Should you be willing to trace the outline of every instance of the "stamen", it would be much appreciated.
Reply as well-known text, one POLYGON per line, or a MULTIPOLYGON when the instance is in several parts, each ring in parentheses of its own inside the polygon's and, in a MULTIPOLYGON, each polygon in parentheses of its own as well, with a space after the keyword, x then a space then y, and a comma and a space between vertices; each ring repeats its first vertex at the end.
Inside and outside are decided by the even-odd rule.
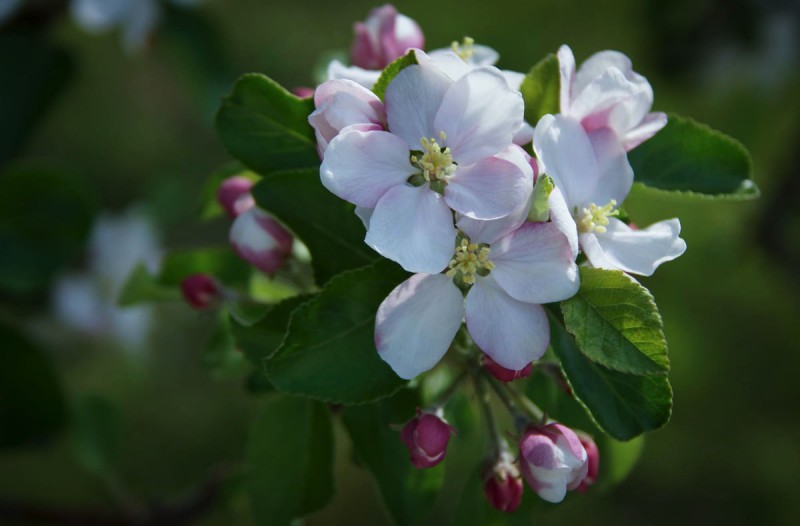
MULTIPOLYGON (((439 181, 446 182, 446 180, 456 172, 457 165, 454 161, 449 147, 441 147, 437 141, 433 138, 422 138, 420 142, 422 147, 422 155, 411 155, 410 159, 411 163, 420 169, 425 181, 432 183, 439 181)), ((446 134, 442 131, 440 135, 442 141, 446 139, 446 134)))
POLYGON ((471 243, 466 239, 462 239, 459 245, 456 246, 455 253, 448 266, 448 269, 445 274, 449 277, 455 277, 458 275, 464 283, 470 285, 475 284, 475 275, 486 276, 495 266, 493 262, 489 260, 490 247, 484 244, 471 243))
POLYGON ((464 37, 461 44, 454 40, 451 44, 451 48, 464 62, 468 62, 468 61, 474 54, 474 39, 470 37, 464 37))
POLYGON ((583 215, 577 222, 580 233, 590 233, 594 232, 602 234, 606 232, 606 227, 609 223, 609 218, 619 216, 619 210, 615 208, 617 204, 616 200, 612 199, 606 205, 599 207, 592 202, 589 207, 582 210, 583 215))

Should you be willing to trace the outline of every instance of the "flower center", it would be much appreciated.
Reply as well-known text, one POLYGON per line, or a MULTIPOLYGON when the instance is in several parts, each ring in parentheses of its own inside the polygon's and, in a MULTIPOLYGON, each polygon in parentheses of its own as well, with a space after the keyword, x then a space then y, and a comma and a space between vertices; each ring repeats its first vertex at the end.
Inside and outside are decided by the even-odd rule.
POLYGON ((582 214, 577 221, 579 233, 590 233, 594 232, 602 234, 606 232, 606 227, 609 223, 609 218, 619 216, 619 210, 615 208, 617 204, 616 200, 612 199, 606 205, 599 207, 592 202, 588 208, 583 208, 582 214))
MULTIPOLYGON (((420 142, 422 147, 421 151, 412 151, 410 160, 413 165, 420 169, 421 173, 413 176, 408 181, 417 186, 430 182, 431 189, 442 194, 448 178, 455 173, 458 164, 454 161, 449 147, 443 147, 433 138, 422 138, 420 142)), ((446 134, 442 131, 439 136, 443 142, 446 138, 446 134)))
POLYGON ((474 39, 470 37, 464 37, 460 44, 456 41, 451 42, 451 48, 464 62, 468 62, 470 58, 474 55, 474 39))
POLYGON ((489 260, 490 247, 485 244, 470 243, 468 239, 462 239, 456 247, 454 256, 447 267, 446 276, 460 278, 463 283, 470 285, 475 284, 475 275, 486 276, 495 267, 494 263, 489 260))

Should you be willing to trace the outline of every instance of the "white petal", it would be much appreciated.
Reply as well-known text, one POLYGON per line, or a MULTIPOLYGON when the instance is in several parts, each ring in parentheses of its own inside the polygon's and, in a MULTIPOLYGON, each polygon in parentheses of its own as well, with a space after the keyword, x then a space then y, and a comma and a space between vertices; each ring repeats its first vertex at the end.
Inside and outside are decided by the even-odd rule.
POLYGON ((314 98, 316 109, 309 117, 309 121, 313 125, 322 118, 335 130, 340 131, 349 125, 369 123, 380 124, 385 122, 385 114, 382 102, 373 92, 350 80, 334 80, 325 82, 315 89, 314 98), (320 107, 325 104, 324 108, 320 107))
POLYGON ((572 98, 574 78, 575 76, 575 61, 574 56, 568 45, 562 45, 558 52, 558 57, 560 77, 560 109, 561 113, 565 113, 569 110, 572 98))
POLYGON ((452 283, 452 279, 440 274, 415 274, 392 291, 380 306, 376 315, 375 342, 380 357, 389 364, 400 377, 410 379, 434 367, 443 357, 460 327, 464 316, 464 302, 461 291, 452 283))
POLYGON ((374 207, 380 198, 393 186, 405 183, 410 176, 418 171, 410 164, 407 146, 403 140, 391 133, 380 131, 370 131, 364 132, 354 128, 347 128, 332 140, 326 149, 324 159, 320 168, 321 181, 326 188, 339 197, 359 206, 374 207))
POLYGON ((73 0, 70 5, 71 13, 76 23, 84 30, 90 32, 98 32, 106 30, 121 22, 126 12, 129 8, 130 1, 125 0, 73 0))
POLYGON ((592 80, 588 85, 575 95, 567 114, 579 120, 587 131, 608 127, 612 128, 619 136, 623 136, 627 131, 639 124, 649 111, 653 101, 653 94, 651 86, 646 82, 633 82, 625 78, 624 74, 615 68, 611 68, 592 80))
POLYGON ((616 200, 618 204, 622 203, 630 191, 634 178, 633 170, 629 163, 626 153, 619 140, 612 130, 606 128, 589 133, 589 139, 591 143, 600 176, 595 187, 592 191, 591 196, 592 202, 601 206, 612 200, 616 200))
POLYGON ((468 165, 495 154, 506 148, 512 141, 514 135, 523 122, 524 105, 520 93, 509 88, 497 68, 485 67, 471 71, 453 84, 446 93, 433 123, 436 132, 442 131, 446 133, 445 144, 451 148, 455 161, 462 165, 468 165))
POLYGON ((605 50, 594 54, 582 63, 575 78, 575 88, 576 92, 580 92, 597 77, 602 75, 607 70, 613 68, 618 70, 627 78, 631 80, 638 80, 644 78, 633 72, 631 60, 625 55, 617 51, 609 50, 605 50))
POLYGON ((559 188, 555 187, 549 196, 548 203, 550 210, 550 220, 565 236, 569 243, 573 260, 577 257, 579 249, 577 225, 568 206, 559 188))
POLYGON ((434 274, 441 272, 448 264, 454 253, 456 231, 453 224, 452 213, 440 195, 432 191, 425 185, 418 187, 406 185, 398 185, 388 191, 378 202, 372 215, 365 242, 382 255, 398 263, 407 271, 434 274))
POLYGON ((638 126, 630 130, 621 137, 623 147, 626 151, 630 151, 653 136, 667 124, 668 119, 666 113, 655 112, 647 115, 638 126))
POLYGON ((512 140, 514 144, 523 146, 532 142, 534 133, 534 129, 531 125, 526 122, 523 122, 519 129, 515 133, 512 140))
POLYGON ((459 79, 474 68, 466 63, 449 48, 445 48, 432 51, 428 54, 418 51, 415 53, 419 64, 424 67, 430 67, 439 69, 453 81, 455 81, 459 79))
POLYGON ((517 163, 493 155, 481 160, 474 164, 458 168, 445 189, 445 200, 450 207, 468 217, 487 220, 505 217, 526 203, 530 199, 533 183, 533 173, 530 164, 523 160, 517 163))
POLYGON ((466 62, 470 65, 474 67, 491 66, 495 65, 499 58, 499 53, 491 47, 478 44, 473 44, 472 49, 472 53, 469 57, 466 62))
POLYGON ((511 296, 519 301, 542 304, 568 299, 576 293, 579 287, 578 269, 574 262, 574 256, 567 239, 554 223, 535 223, 529 221, 491 246, 490 259, 495 265, 490 276, 511 296))
POLYGON ((434 138, 439 140, 439 129, 434 130, 434 118, 442 103, 443 97, 453 82, 443 73, 435 68, 412 65, 402 70, 387 86, 384 98, 389 130, 406 141, 410 149, 416 150, 420 149, 420 139, 425 138, 434 138))
POLYGON ((686 242, 679 237, 680 231, 680 224, 678 219, 665 220, 654 224, 643 230, 634 230, 618 219, 612 217, 605 233, 584 234, 580 236, 581 246, 591 264, 597 268, 617 269, 634 274, 650 276, 660 264, 675 259, 686 251, 686 242))
POLYGON ((522 83, 525 77, 524 73, 507 70, 502 70, 501 73, 506 80, 506 82, 509 88, 518 92, 522 83))
POLYGON ((520 370, 532 361, 540 358, 546 350, 549 343, 549 326, 546 314, 540 305, 521 302, 512 298, 490 277, 479 278, 469 291, 466 301, 466 322, 470 335, 479 347, 502 367, 513 370, 520 370))
POLYGON ((369 70, 354 66, 346 66, 337 60, 333 60, 328 64, 327 73, 328 80, 343 79, 354 81, 367 89, 372 89, 380 76, 381 70, 369 70))
POLYGON ((366 229, 369 229, 370 220, 374 210, 373 208, 355 206, 355 213, 362 223, 366 229))

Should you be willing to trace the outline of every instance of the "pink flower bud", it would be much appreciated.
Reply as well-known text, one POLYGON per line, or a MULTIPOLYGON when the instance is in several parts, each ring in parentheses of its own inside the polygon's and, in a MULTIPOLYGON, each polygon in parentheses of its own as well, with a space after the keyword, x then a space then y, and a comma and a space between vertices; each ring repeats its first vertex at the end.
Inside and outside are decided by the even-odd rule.
POLYGON ((365 22, 357 22, 354 26, 355 37, 351 50, 351 60, 353 65, 370 70, 381 70, 394 60, 405 54, 409 48, 424 48, 424 36, 420 27, 415 21, 397 12, 393 5, 387 4, 381 7, 373 9, 365 22))
POLYGON ((433 467, 444 459, 452 428, 441 417, 431 413, 418 411, 417 416, 411 420, 404 426, 400 437, 409 450, 411 462, 418 469, 433 467))
POLYGON ((506 453, 484 474, 483 483, 483 487, 485 495, 492 506, 499 511, 508 512, 512 512, 516 510, 520 504, 523 492, 523 485, 519 471, 508 453, 506 453))
POLYGON ((527 364, 522 370, 512 370, 502 367, 489 356, 484 354, 483 357, 483 366, 489 373, 497 379, 503 382, 510 382, 517 379, 528 377, 532 371, 532 363, 527 364))
POLYGON ((181 290, 184 298, 189 305, 194 308, 200 310, 207 308, 220 297, 221 290, 217 282, 210 276, 206 274, 199 273, 188 276, 181 281, 181 290))
POLYGON ((599 471, 599 462, 600 458, 598 447, 591 437, 585 434, 581 433, 578 436, 587 453, 588 459, 588 471, 586 476, 576 490, 582 493, 589 489, 587 488, 596 482, 599 471))
POLYGON ((291 234, 274 219, 255 206, 239 215, 235 220, 230 231, 230 242, 239 256, 263 272, 272 274, 281 268, 292 249, 293 238, 291 234))
POLYGON ((521 457, 520 461, 522 473, 531 488, 543 499, 549 502, 556 503, 563 501, 567 491, 576 489, 588 474, 588 455, 577 434, 567 427, 556 423, 539 426, 529 426, 525 431, 519 443, 521 457))
POLYGON ((291 92, 295 95, 300 98, 311 98, 314 94, 314 89, 309 87, 303 86, 292 88, 291 92))
POLYGON ((226 179, 221 183, 217 191, 217 200, 227 213, 230 219, 234 219, 247 210, 254 206, 255 203, 250 193, 253 183, 250 179, 242 176, 235 176, 226 179))

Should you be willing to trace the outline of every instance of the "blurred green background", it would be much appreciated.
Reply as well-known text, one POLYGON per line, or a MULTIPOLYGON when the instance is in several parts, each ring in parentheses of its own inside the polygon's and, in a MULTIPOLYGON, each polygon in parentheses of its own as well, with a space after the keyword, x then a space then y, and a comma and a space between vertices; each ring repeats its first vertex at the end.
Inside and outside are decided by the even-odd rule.
MULTIPOLYGON (((571 2, 498 0, 471 4, 456 0, 396 2, 396 7, 422 25, 429 50, 468 36, 499 51, 501 68, 524 71, 564 42, 570 44, 579 62, 595 51, 614 48, 627 54, 655 88, 655 108, 693 117, 740 140, 751 151, 762 199, 745 203, 696 200, 637 190, 625 204, 636 224, 679 216, 689 250, 643 282, 657 298, 670 347, 675 402, 672 422, 648 437, 639 465, 623 484, 606 492, 591 491, 561 505, 544 507, 536 524, 671 524, 800 525, 800 393, 798 389, 800 296, 800 12, 797 2, 742 0, 583 0, 571 2)), ((66 172, 83 184, 101 210, 121 212, 134 203, 151 213, 164 248, 188 247, 225 242, 226 223, 196 221, 204 179, 228 158, 211 125, 218 101, 241 72, 264 72, 287 87, 313 85, 312 71, 326 51, 349 49, 353 21, 362 20, 376 4, 361 0, 338 4, 322 1, 208 0, 192 10, 170 8, 147 50, 134 56, 124 53, 117 34, 86 35, 65 15, 0 28, 0 112, 3 171, 25 170, 34 165, 66 172), (33 75, 57 91, 35 101, 40 114, 34 126, 20 128, 10 116, 19 97, 37 96, 25 82, 33 75)), ((218 465, 238 462, 260 399, 247 395, 239 380, 212 379, 203 367, 201 352, 209 331, 209 315, 194 313, 178 302, 157 307, 153 333, 137 351, 109 339, 56 329, 50 311, 51 293, 45 290, 0 293, 0 321, 21 326, 52 355, 71 406, 92 395, 113 405, 123 431, 115 480, 94 474, 74 453, 73 437, 61 434, 46 443, 0 449, 0 503, 19 500, 53 506, 111 509, 129 493, 160 500, 185 494, 218 465)), ((337 429, 337 495, 327 509, 307 519, 306 524, 387 524, 370 476, 352 463, 346 437, 337 429)), ((453 469, 431 525, 449 521, 468 471, 453 469)), ((246 524, 243 503, 234 498, 204 516, 197 524, 246 524)), ((452 455, 460 460, 481 451, 462 443, 452 455)), ((84 256, 68 259, 72 270, 86 268, 84 256)), ((468 432, 452 441, 470 441, 468 432)))

